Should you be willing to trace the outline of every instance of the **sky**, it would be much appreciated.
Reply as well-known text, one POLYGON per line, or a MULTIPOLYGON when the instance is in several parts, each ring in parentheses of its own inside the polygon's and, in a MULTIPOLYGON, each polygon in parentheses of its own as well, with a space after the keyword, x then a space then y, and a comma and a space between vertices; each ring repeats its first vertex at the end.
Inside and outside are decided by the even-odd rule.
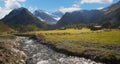
POLYGON ((28 9, 32 12, 37 9, 44 10, 48 12, 52 12, 51 13, 56 11, 60 11, 64 13, 69 12, 80 10, 88 10, 97 9, 99 10, 109 6, 119 1, 120 0, 0 0, 0 19, 4 17, 6 15, 12 10, 16 8, 24 7, 28 9))

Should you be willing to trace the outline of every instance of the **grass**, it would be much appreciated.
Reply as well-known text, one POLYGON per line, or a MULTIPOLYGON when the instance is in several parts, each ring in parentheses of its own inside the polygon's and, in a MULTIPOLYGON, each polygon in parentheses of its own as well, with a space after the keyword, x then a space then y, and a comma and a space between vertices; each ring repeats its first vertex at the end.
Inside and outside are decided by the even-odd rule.
POLYGON ((89 29, 84 28, 80 30, 75 29, 59 30, 42 31, 28 32, 27 34, 41 35, 42 34, 45 38, 48 41, 52 41, 50 42, 46 42, 48 43, 52 43, 58 50, 62 49, 63 51, 63 49, 75 55, 83 56, 89 58, 91 58, 92 55, 92 59, 102 61, 107 63, 110 64, 118 63, 118 60, 120 63, 120 48, 119 50, 120 46, 120 30, 114 29, 113 29, 110 31, 98 30, 100 31, 92 31, 89 29))
POLYGON ((1 21, 0 22, 0 35, 5 35, 14 31, 14 30, 10 28, 10 27, 6 25, 1 21))
POLYGON ((81 30, 70 29, 64 30, 56 30, 46 31, 42 31, 30 32, 30 34, 37 34, 35 35, 40 34, 41 34, 45 36, 45 38, 51 41, 56 42, 65 40, 74 41, 85 41, 88 42, 86 41, 91 42, 97 42, 105 44, 112 44, 110 43, 115 44, 117 44, 118 43, 119 45, 120 41, 120 30, 113 30, 109 32, 106 32, 102 30, 96 31, 92 31, 88 29, 85 29, 85 28, 81 30))

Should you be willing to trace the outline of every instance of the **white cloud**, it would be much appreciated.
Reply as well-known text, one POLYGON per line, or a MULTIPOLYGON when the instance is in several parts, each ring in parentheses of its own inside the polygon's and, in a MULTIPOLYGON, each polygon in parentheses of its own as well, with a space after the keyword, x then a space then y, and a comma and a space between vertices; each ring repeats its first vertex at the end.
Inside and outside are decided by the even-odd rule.
POLYGON ((80 5, 80 3, 76 3, 74 4, 70 7, 66 8, 64 7, 62 7, 58 10, 61 11, 63 13, 76 11, 81 10, 80 5))
POLYGON ((27 0, 16 0, 20 2, 25 2, 27 0))
POLYGON ((0 20, 2 18, 12 10, 16 8, 18 8, 22 6, 20 3, 22 3, 26 1, 27 0, 2 0, 0 1, 4 1, 5 5, 4 3, 4 7, 0 7, 0 20))
POLYGON ((25 2, 27 0, 6 0, 4 1, 5 3, 5 7, 9 9, 14 9, 20 7, 21 7, 20 1, 21 2, 25 2))
POLYGON ((114 1, 112 0, 81 0, 81 4, 88 3, 96 3, 103 4, 112 3, 114 1))
POLYGON ((20 4, 17 0, 6 0, 5 3, 5 7, 8 9, 14 9, 22 6, 20 4))
POLYGON ((71 6, 78 8, 81 6, 78 4, 74 4, 71 6))
POLYGON ((0 7, 0 20, 2 18, 12 10, 8 9, 7 9, 0 7))
POLYGON ((97 10, 105 9, 103 8, 105 7, 101 7, 97 8, 97 10))
POLYGON ((76 11, 81 10, 79 7, 70 7, 68 8, 62 7, 58 10, 61 11, 63 13, 76 11))

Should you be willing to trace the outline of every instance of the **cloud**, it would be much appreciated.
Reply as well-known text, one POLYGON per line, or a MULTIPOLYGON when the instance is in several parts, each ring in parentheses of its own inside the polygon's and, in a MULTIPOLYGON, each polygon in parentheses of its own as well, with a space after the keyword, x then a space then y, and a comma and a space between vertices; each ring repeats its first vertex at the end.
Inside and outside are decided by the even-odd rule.
POLYGON ((105 4, 112 3, 114 1, 112 0, 80 0, 81 4, 88 3, 94 3, 105 4))
POLYGON ((72 5, 72 6, 67 8, 63 7, 62 7, 58 10, 61 11, 63 13, 76 11, 81 10, 80 5, 80 3, 78 2, 72 5))
POLYGON ((9 9, 13 9, 21 7, 21 4, 19 3, 27 1, 25 0, 6 0, 4 1, 5 3, 5 7, 9 9))
POLYGON ((0 19, 4 17, 6 15, 12 10, 16 8, 18 8, 22 6, 20 3, 22 3, 26 1, 27 0, 2 0, 0 1, 4 1, 4 7, 0 7, 0 19))
POLYGON ((10 12, 12 10, 0 7, 0 20, 2 18, 10 12))
POLYGON ((22 6, 20 4, 17 0, 6 0, 5 3, 5 7, 8 9, 14 9, 22 6))
POLYGON ((104 7, 101 7, 97 8, 97 10, 101 10, 105 8, 104 7))
POLYGON ((80 6, 80 4, 73 4, 72 6, 76 8, 79 8, 80 6))
POLYGON ((76 11, 81 10, 80 8, 76 7, 70 7, 68 8, 62 7, 58 10, 61 11, 63 13, 76 11))
POLYGON ((19 2, 25 2, 27 0, 16 0, 19 2))

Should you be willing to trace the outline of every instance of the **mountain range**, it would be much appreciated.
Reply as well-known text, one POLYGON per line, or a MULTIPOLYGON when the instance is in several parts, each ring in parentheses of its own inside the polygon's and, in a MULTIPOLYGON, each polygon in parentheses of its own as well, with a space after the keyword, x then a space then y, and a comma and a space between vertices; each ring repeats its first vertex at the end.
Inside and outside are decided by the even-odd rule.
POLYGON ((101 24, 109 23, 113 24, 111 25, 115 27, 120 26, 120 0, 119 2, 112 5, 106 8, 99 10, 83 10, 71 12, 66 13, 57 23, 56 26, 59 27, 65 27, 67 25, 76 24, 80 24, 81 23, 86 24, 93 23, 103 25, 101 24))
POLYGON ((89 10, 91 11, 87 10, 81 10, 79 11, 69 12, 64 15, 57 23, 57 26, 64 26, 69 25, 82 23, 86 24, 91 23, 97 23, 98 20, 102 19, 103 15, 104 17, 104 12, 100 10, 89 10))
POLYGON ((118 3, 114 4, 107 8, 109 9, 103 14, 105 15, 103 19, 102 18, 101 22, 105 22, 103 23, 108 22, 109 22, 115 27, 120 26, 120 0, 118 3))
POLYGON ((64 27, 68 25, 77 24, 90 24, 92 23, 102 25, 106 25, 111 22, 112 26, 116 27, 120 26, 120 0, 119 2, 112 5, 103 9, 99 10, 83 10, 71 12, 68 12, 64 14, 62 12, 58 11, 54 13, 51 13, 51 14, 44 11, 38 10, 37 10, 33 13, 30 12, 30 11, 23 7, 12 10, 10 13, 3 18, 1 19, 1 23, 2 22, 8 26, 15 30, 22 31, 22 30, 25 31, 29 30, 29 31, 33 30, 46 29, 58 27, 58 28, 60 27, 64 27))
POLYGON ((49 13, 41 10, 35 10, 33 14, 39 19, 44 22, 48 23, 49 24, 53 24, 57 23, 57 20, 52 17, 49 13))
POLYGON ((29 11, 25 8, 21 7, 22 8, 15 9, 12 11, 2 19, 3 22, 14 29, 18 30, 32 28, 32 27, 36 28, 34 27, 42 29, 46 27, 47 24, 44 22, 43 22, 36 17, 29 11), (21 28, 22 29, 20 29, 20 28, 21 28))

